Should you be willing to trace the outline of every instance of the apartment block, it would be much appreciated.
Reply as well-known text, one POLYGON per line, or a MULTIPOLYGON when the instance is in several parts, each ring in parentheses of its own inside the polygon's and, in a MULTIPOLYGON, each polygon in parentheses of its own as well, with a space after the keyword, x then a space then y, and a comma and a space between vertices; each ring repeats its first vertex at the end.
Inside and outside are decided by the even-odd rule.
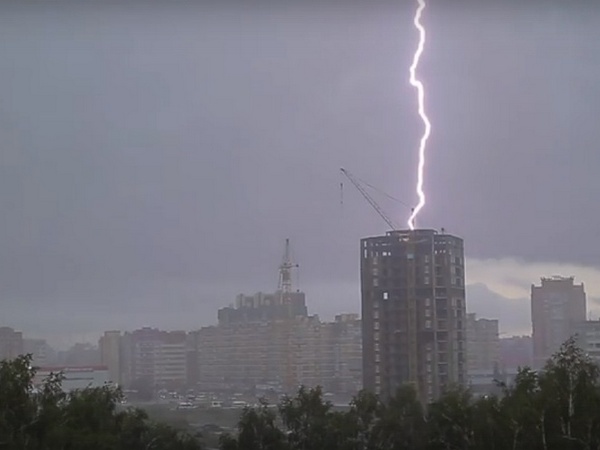
POLYGON ((334 323, 324 323, 316 315, 308 316, 303 293, 297 292, 290 296, 294 300, 290 303, 283 292, 239 297, 249 301, 237 301, 236 306, 219 310, 219 324, 192 332, 194 345, 198 352, 197 361, 198 385, 206 389, 226 388, 237 389, 251 389, 257 386, 269 386, 278 391, 293 392, 301 385, 310 387, 321 386, 327 390, 341 391, 354 388, 360 384, 360 366, 361 356, 360 321, 356 315, 339 316, 334 323))
POLYGON ((554 277, 541 278, 541 286, 531 285, 531 302, 533 350, 534 367, 541 368, 550 357, 560 348, 561 344, 576 333, 577 324, 586 320, 586 295, 583 283, 576 285, 573 277, 552 276, 554 277))
POLYGON ((122 338, 122 376, 125 384, 131 386, 140 383, 157 388, 180 388, 186 386, 188 370, 187 366, 188 354, 187 333, 183 331, 164 331, 153 328, 146 327, 135 331, 125 333, 122 338))
POLYGON ((438 397, 449 386, 455 384, 462 385, 466 384, 466 313, 463 240, 455 236, 433 230, 419 229, 389 231, 386 235, 362 239, 360 250, 362 305, 363 371, 364 387, 387 399, 405 384, 414 386, 421 401, 428 402, 438 397))
POLYGON ((499 368, 500 358, 499 323, 496 319, 477 318, 475 313, 467 314, 467 366, 469 372, 480 371, 487 371, 492 372, 499 368))
POLYGON ((101 364, 107 367, 110 381, 120 385, 122 382, 122 371, 121 362, 122 358, 121 339, 122 335, 120 331, 106 331, 100 339, 99 342, 99 347, 101 360, 101 364))
POLYGON ((22 333, 14 330, 13 328, 7 327, 0 327, 0 360, 9 359, 13 359, 20 355, 22 355, 24 350, 24 343, 22 333))

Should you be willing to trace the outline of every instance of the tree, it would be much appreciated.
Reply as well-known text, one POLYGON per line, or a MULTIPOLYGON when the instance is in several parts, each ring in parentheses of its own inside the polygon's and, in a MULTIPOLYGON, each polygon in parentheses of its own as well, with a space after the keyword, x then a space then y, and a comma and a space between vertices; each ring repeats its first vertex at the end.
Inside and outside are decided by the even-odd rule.
POLYGON ((223 450, 284 450, 288 448, 285 434, 277 427, 276 420, 277 418, 275 412, 270 409, 268 404, 265 400, 261 400, 259 406, 252 408, 248 407, 244 409, 238 424, 238 434, 237 438, 227 435, 221 436, 220 445, 223 450))
POLYGON ((415 389, 411 386, 402 386, 386 404, 379 403, 376 413, 376 423, 373 428, 372 439, 368 449, 376 449, 383 448, 397 450, 409 450, 420 448, 425 441, 426 436, 425 421, 423 409, 418 399, 415 389))
POLYGON ((560 349, 548 362, 539 378, 540 387, 546 401, 547 421, 551 428, 546 427, 547 438, 551 447, 566 449, 580 449, 595 448, 599 447, 600 418, 598 414, 600 399, 598 383, 600 374, 599 368, 576 344, 574 338, 570 338, 562 345, 560 349))
POLYGON ((117 405, 121 397, 121 392, 108 386, 78 390, 67 394, 63 392, 61 374, 54 374, 47 378, 38 389, 34 387, 35 369, 31 367, 31 356, 22 356, 12 361, 0 361, 0 449, 13 450, 147 450, 151 449, 172 450, 198 450, 202 447, 196 439, 167 426, 150 422, 144 412, 136 409, 118 410, 117 405))
POLYGON ((445 393, 436 401, 429 405, 429 409, 427 419, 429 430, 429 436, 432 448, 448 450, 465 450, 474 448, 474 431, 473 426, 475 417, 472 398, 470 392, 462 388, 455 388, 449 390, 445 393))
POLYGON ((330 402, 323 402, 322 391, 320 387, 308 390, 302 386, 294 398, 285 397, 278 408, 284 425, 287 429, 288 441, 290 445, 293 449, 304 450, 328 450, 332 448, 327 445, 330 444, 333 430, 329 427, 330 411, 332 406, 330 402))

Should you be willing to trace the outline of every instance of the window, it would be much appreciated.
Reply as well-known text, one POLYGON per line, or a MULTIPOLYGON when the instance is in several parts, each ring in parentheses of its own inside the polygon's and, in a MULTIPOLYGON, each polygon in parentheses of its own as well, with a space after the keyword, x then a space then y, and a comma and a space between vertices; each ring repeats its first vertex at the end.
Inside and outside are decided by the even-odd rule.
POLYGON ((424 283, 425 285, 429 285, 430 284, 430 280, 429 276, 425 276, 424 279, 424 283))
POLYGON ((387 292, 383 292, 383 300, 388 300, 389 298, 389 293, 386 291, 387 292))
POLYGON ((430 329, 431 327, 431 320, 426 320, 425 323, 425 328, 430 329))
POLYGON ((425 306, 430 306, 431 304, 431 300, 430 298, 426 298, 425 301, 425 306))
POLYGON ((379 312, 380 311, 376 310, 374 312, 374 319, 379 319, 379 312))

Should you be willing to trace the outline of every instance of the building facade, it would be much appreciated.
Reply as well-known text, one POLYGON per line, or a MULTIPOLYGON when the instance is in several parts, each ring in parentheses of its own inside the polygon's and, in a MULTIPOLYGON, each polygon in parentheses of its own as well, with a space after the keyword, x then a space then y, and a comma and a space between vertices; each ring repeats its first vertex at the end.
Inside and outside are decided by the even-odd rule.
POLYGON ((436 398, 451 384, 466 384, 466 313, 463 240, 455 236, 430 230, 389 231, 386 235, 361 239, 361 273, 363 360, 363 386, 385 398, 393 395, 400 386, 409 384, 415 387, 421 400, 425 403, 436 398))
POLYGON ((496 380, 500 380, 500 356, 499 325, 498 320, 493 319, 477 318, 475 313, 467 314, 467 374, 468 384, 472 392, 478 394, 485 394, 493 392, 496 388, 496 380))
POLYGON ((18 356, 23 354, 24 348, 23 337, 21 332, 16 331, 12 328, 8 327, 0 327, 0 360, 8 359, 7 360, 16 358, 18 356))
POLYGON ((600 364, 600 320, 587 321, 581 322, 575 325, 575 333, 574 335, 578 345, 588 356, 598 364, 600 364))
POLYGON ((122 373, 121 361, 122 357, 121 352, 121 331, 106 331, 100 339, 99 341, 99 345, 101 364, 107 367, 110 381, 120 385, 122 382, 121 371, 122 373))
POLYGON ((573 277, 565 277, 556 276, 547 278, 542 278, 540 286, 531 285, 531 307, 534 368, 541 368, 545 363, 560 347, 562 343, 575 334, 577 324, 586 320, 586 296, 583 283, 576 285, 573 277))
POLYGON ((124 384, 129 387, 141 385, 155 389, 166 388, 184 388, 187 384, 188 370, 187 366, 188 356, 188 340, 186 331, 165 331, 153 328, 146 327, 134 331, 125 333, 122 338, 121 363, 121 375, 124 384))
POLYGON ((499 323, 496 319, 477 318, 475 313, 467 314, 467 368, 469 372, 482 370, 491 372, 499 368, 500 356, 499 323))
POLYGON ((533 363, 533 350, 532 337, 527 335, 523 336, 515 336, 505 337, 500 339, 500 361, 501 369, 504 371, 516 372, 518 368, 532 367, 533 363))
POLYGON ((269 295, 243 296, 247 299, 255 298, 268 299, 269 305, 261 301, 239 302, 234 306, 219 311, 219 325, 206 327, 192 333, 192 345, 197 351, 197 364, 198 384, 201 389, 232 389, 245 390, 254 389, 258 386, 268 386, 277 391, 292 393, 301 385, 309 387, 321 386, 327 391, 356 393, 361 382, 360 370, 361 352, 360 321, 357 315, 342 315, 337 317, 335 322, 322 322, 317 315, 308 316, 303 293, 295 293, 296 302, 286 307, 283 292, 277 292, 269 295))

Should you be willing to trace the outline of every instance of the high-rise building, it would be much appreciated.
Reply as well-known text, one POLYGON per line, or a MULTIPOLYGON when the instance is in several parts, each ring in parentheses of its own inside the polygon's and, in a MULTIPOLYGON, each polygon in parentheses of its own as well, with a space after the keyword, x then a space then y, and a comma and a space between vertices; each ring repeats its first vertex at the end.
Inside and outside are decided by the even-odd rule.
POLYGON ((389 231, 386 235, 361 239, 362 334, 363 338, 363 383, 365 388, 374 392, 385 398, 393 395, 400 386, 408 384, 415 386, 420 399, 425 402, 436 399, 449 385, 466 383, 466 314, 463 240, 455 236, 426 229, 389 231))
POLYGON ((575 338, 579 347, 593 360, 598 364, 600 364, 600 320, 592 320, 581 322, 575 325, 575 338))
POLYGON ((13 328, 7 327, 0 327, 0 360, 9 359, 13 359, 22 354, 23 354, 23 339, 22 332, 15 331, 13 328))
POLYGON ((358 314, 340 314, 335 317, 335 321, 324 325, 331 329, 331 346, 333 350, 333 376, 331 380, 331 390, 335 392, 354 394, 362 389, 362 342, 361 321, 358 314))
POLYGON ((473 393, 485 394, 493 392, 496 388, 496 381, 499 377, 500 363, 499 322, 495 319, 477 318, 475 313, 467 314, 467 375, 469 387, 473 393))
POLYGON ((497 319, 477 318, 475 313, 467 314, 467 368, 469 372, 480 371, 492 371, 499 368, 500 356, 499 327, 499 323, 497 319))
POLYGON ((101 360, 101 364, 107 367, 110 381, 116 384, 121 384, 122 380, 121 379, 121 331, 106 331, 99 341, 99 345, 101 360))
POLYGON ((125 333, 122 338, 122 358, 121 362, 122 368, 122 379, 125 384, 131 387, 140 385, 146 388, 183 388, 187 383, 188 370, 187 366, 188 354, 188 340, 186 331, 173 331, 169 332, 147 327, 125 333))
POLYGON ((538 368, 542 367, 548 358, 559 349, 562 343, 575 334, 577 324, 586 320, 586 296, 583 283, 578 285, 574 284, 574 277, 567 277, 556 276, 548 278, 542 278, 540 286, 531 285, 531 308, 534 367, 538 368))
POLYGON ((513 372, 517 372, 517 368, 532 367, 533 358, 532 341, 532 337, 527 335, 525 336, 513 336, 502 338, 500 340, 500 363, 502 371, 513 372))

